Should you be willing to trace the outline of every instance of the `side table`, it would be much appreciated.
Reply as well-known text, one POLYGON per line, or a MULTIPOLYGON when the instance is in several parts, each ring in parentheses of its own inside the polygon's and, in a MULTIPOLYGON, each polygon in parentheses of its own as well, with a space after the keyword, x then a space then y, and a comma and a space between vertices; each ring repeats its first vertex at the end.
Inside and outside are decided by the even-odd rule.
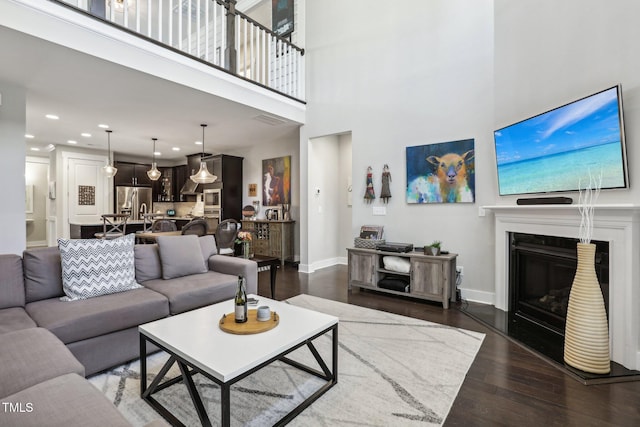
MULTIPOLYGON (((249 259, 256 262, 258 267, 258 272, 262 268, 269 268, 270 272, 270 284, 271 298, 275 300, 275 290, 277 269, 280 264, 280 260, 279 258, 256 254, 249 259)), ((237 257, 243 257, 241 255, 237 257)))

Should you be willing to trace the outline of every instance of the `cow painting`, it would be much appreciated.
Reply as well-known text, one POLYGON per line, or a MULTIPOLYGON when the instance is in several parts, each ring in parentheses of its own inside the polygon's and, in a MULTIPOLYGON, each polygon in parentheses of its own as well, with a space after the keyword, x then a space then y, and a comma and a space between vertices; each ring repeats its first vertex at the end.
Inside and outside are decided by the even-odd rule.
POLYGON ((475 199, 475 180, 474 139, 465 140, 411 147, 407 147, 406 151, 407 161, 407 184, 406 193, 407 203, 458 203, 462 202, 473 203, 475 199))

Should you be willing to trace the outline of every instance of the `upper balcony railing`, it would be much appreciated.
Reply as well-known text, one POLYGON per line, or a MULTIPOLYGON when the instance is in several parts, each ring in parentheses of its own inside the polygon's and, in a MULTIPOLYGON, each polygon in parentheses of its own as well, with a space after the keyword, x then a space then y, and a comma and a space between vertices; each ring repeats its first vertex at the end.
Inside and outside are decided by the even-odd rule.
POLYGON ((94 16, 139 36, 146 38, 215 67, 304 103, 303 59, 304 50, 296 46, 235 9, 236 0, 53 0, 94 16))

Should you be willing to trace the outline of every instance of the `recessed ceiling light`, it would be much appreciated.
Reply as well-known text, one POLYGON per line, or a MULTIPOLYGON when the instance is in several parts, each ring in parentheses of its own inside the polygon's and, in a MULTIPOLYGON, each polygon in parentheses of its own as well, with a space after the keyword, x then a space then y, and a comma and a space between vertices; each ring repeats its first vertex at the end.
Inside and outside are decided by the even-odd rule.
POLYGON ((180 151, 180 148, 178 147, 173 147, 172 150, 175 151, 180 151))
POLYGON ((202 145, 202 141, 195 141, 195 144, 198 145, 202 145))
POLYGON ((33 139, 34 137, 34 135, 28 134, 23 135, 26 137, 24 138, 33 139))
POLYGON ((109 128, 109 125, 105 124, 99 124, 98 127, 105 129, 109 128))
POLYGON ((45 117, 49 119, 56 120, 60 119, 59 118, 59 116, 52 114, 46 114, 45 117))
POLYGON ((40 149, 36 147, 31 147, 31 151, 40 151, 40 149))
POLYGON ((162 154, 161 152, 155 151, 157 152, 152 153, 157 156, 161 156, 162 154))
POLYGON ((81 136, 86 137, 88 137, 86 138, 93 136, 89 133, 81 133, 81 136))
POLYGON ((45 147, 47 151, 52 151, 56 148, 55 147, 54 145, 50 143, 51 144, 49 144, 45 147))
POLYGON ((72 144, 77 144, 77 141, 73 140, 68 140, 67 143, 72 144))

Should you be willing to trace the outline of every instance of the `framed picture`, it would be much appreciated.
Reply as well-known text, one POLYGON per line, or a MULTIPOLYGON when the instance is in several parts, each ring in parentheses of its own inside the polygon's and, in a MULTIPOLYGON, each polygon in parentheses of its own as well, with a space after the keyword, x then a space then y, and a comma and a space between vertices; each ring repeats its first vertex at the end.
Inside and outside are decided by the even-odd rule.
POLYGON ((262 160, 263 185, 262 206, 277 206, 283 204, 287 204, 291 203, 291 156, 286 156, 277 158, 262 160))
POLYGON ((359 237, 365 239, 376 239, 374 240, 382 239, 383 235, 383 226, 371 225, 362 225, 360 231, 359 237))
POLYGON ((248 185, 248 193, 249 197, 256 197, 257 195, 257 184, 253 183, 249 184, 248 185))
POLYGON ((406 147, 406 167, 407 175, 406 202, 412 204, 447 203, 473 203, 475 199, 475 179, 474 138, 456 141, 410 147, 406 147))
POLYGON ((294 29, 294 0, 272 0, 272 30, 279 36, 284 37, 292 33, 294 29))

